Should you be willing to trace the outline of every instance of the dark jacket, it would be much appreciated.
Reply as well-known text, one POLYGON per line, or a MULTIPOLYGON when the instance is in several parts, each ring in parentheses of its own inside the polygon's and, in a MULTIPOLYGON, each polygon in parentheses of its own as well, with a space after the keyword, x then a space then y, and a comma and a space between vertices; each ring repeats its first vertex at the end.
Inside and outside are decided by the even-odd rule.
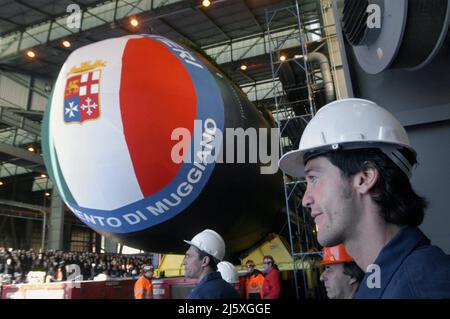
POLYGON ((354 299, 376 299, 381 298, 385 299, 398 298, 410 299, 411 298, 450 298, 450 256, 448 256, 439 248, 430 244, 430 240, 416 227, 404 227, 399 232, 381 251, 374 263, 380 267, 380 288, 368 288, 367 283, 373 283, 373 272, 366 273, 356 294, 354 299))
POLYGON ((240 296, 236 289, 224 280, 222 278, 220 272, 213 272, 203 277, 197 285, 191 292, 186 299, 240 299, 240 296))

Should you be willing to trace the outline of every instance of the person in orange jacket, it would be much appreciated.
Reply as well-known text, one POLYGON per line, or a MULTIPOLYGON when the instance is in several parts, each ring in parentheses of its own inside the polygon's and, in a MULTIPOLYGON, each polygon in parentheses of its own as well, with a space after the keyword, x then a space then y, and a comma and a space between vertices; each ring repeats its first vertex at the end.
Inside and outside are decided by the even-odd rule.
POLYGON ((265 267, 265 276, 263 286, 263 292, 264 294, 263 299, 278 299, 281 291, 281 277, 277 265, 276 265, 272 256, 266 255, 268 256, 264 256, 263 262, 265 267))
POLYGON ((154 270, 154 267, 150 265, 147 265, 143 267, 141 271, 141 275, 136 282, 134 286, 134 298, 137 299, 152 299, 153 297, 153 287, 151 279, 152 279, 154 270))
POLYGON ((255 263, 251 260, 246 261, 246 267, 248 271, 246 278, 246 299, 263 299, 264 293, 263 295, 263 291, 264 275, 257 269, 255 269, 255 263))

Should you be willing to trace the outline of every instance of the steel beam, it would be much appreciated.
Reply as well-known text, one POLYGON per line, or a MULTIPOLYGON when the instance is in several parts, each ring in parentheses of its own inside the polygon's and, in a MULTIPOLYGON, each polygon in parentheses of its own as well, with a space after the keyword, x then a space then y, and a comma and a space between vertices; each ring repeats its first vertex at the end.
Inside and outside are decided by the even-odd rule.
POLYGON ((23 116, 17 114, 9 108, 1 107, 0 105, 0 122, 12 126, 22 129, 37 136, 41 136, 41 126, 39 123, 32 121, 28 119, 23 116))

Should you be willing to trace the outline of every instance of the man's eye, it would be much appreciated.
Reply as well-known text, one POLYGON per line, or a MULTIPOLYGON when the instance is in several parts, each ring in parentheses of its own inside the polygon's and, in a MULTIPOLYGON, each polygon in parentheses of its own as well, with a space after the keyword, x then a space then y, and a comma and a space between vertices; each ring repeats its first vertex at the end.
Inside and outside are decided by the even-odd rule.
POLYGON ((308 182, 313 183, 315 183, 317 181, 317 177, 315 176, 308 176, 307 178, 308 182))

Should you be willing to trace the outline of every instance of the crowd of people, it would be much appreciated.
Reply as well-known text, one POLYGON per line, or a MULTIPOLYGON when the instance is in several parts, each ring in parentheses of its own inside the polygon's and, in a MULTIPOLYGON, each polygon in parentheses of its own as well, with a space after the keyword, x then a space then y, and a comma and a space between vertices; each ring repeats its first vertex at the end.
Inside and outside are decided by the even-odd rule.
POLYGON ((98 275, 103 274, 111 278, 136 278, 139 276, 141 267, 145 264, 151 264, 151 255, 125 255, 106 253, 76 252, 70 252, 46 250, 41 251, 27 250, 13 250, 0 247, 0 274, 2 278, 10 283, 22 283, 27 282, 27 274, 31 271, 35 271, 46 272, 46 282, 61 281, 68 280, 67 265, 78 265, 80 272, 80 280, 92 280, 98 275))

